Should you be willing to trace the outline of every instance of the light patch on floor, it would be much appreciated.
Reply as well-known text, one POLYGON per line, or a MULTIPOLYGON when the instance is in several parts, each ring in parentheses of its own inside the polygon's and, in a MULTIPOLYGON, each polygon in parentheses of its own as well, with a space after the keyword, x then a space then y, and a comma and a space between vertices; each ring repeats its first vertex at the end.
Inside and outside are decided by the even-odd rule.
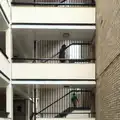
POLYGON ((89 118, 89 113, 92 111, 87 110, 81 111, 83 110, 76 110, 71 113, 72 114, 67 115, 66 119, 67 118, 89 118), (80 114, 79 115, 79 113, 80 113, 80 114), (83 113, 83 114, 82 115, 82 113, 83 113))

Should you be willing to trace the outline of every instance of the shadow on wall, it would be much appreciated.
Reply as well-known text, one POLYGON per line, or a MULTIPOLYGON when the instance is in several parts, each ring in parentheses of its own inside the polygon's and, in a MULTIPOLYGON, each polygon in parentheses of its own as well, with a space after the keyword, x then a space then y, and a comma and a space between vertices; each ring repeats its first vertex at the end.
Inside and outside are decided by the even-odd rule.
POLYGON ((5 45, 6 41, 5 43, 5 32, 0 32, 0 49, 5 53, 6 50, 4 49, 6 48, 5 45))

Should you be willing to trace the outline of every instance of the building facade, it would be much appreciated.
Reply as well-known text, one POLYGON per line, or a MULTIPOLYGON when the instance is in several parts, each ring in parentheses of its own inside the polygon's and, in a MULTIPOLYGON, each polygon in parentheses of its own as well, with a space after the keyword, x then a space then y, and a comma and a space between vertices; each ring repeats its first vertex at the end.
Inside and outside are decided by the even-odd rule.
POLYGON ((119 66, 119 52, 120 54, 119 45, 119 6, 120 2, 118 1, 113 0, 105 1, 97 0, 97 4, 96 11, 97 11, 96 18, 96 27, 97 31, 96 40, 96 79, 97 83, 96 90, 96 104, 97 120, 111 120, 120 119, 119 110, 119 66), (107 5, 109 1, 109 8, 107 5))
MULTIPOLYGON (((96 34, 95 11, 95 1, 93 0, 24 0, 0 0, 0 99, 0 119, 23 120, 33 120, 54 118, 55 119, 75 119, 73 118, 79 119, 94 120, 96 115, 95 106, 95 95, 96 91, 98 93, 99 89, 95 88, 96 84, 95 71, 95 52, 97 53, 99 50, 98 42, 99 42, 98 36, 99 30, 97 32, 97 37, 96 34), (72 97, 77 98, 75 101, 72 101, 72 97), (98 45, 97 49, 94 48, 98 45)), ((97 66, 97 77, 102 70, 102 66, 98 66, 100 62, 98 58, 96 62, 97 66)), ((100 100, 100 94, 97 94, 97 100, 100 100)), ((99 24, 96 26, 99 28, 99 24)), ((98 57, 96 53, 96 57, 98 57)))

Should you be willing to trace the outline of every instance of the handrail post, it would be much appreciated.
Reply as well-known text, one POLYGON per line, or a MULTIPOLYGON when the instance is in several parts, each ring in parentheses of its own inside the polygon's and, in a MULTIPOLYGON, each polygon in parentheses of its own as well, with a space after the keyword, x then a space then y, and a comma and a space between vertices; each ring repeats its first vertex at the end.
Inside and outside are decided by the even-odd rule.
POLYGON ((36 120, 36 88, 34 88, 34 120, 36 120))
MULTIPOLYGON (((34 59, 36 59, 36 51, 37 49, 36 50, 37 42, 38 41, 34 40, 34 59)), ((36 60, 32 62, 35 62, 36 64, 36 61, 36 60)))

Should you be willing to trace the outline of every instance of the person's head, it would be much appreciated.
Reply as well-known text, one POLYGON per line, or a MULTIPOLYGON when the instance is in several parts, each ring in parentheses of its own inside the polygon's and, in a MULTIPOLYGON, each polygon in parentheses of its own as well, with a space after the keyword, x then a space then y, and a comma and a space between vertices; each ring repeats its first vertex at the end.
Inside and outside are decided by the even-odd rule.
POLYGON ((66 48, 66 45, 64 43, 61 48, 64 49, 66 48))
POLYGON ((73 96, 75 96, 75 93, 73 93, 73 96))

